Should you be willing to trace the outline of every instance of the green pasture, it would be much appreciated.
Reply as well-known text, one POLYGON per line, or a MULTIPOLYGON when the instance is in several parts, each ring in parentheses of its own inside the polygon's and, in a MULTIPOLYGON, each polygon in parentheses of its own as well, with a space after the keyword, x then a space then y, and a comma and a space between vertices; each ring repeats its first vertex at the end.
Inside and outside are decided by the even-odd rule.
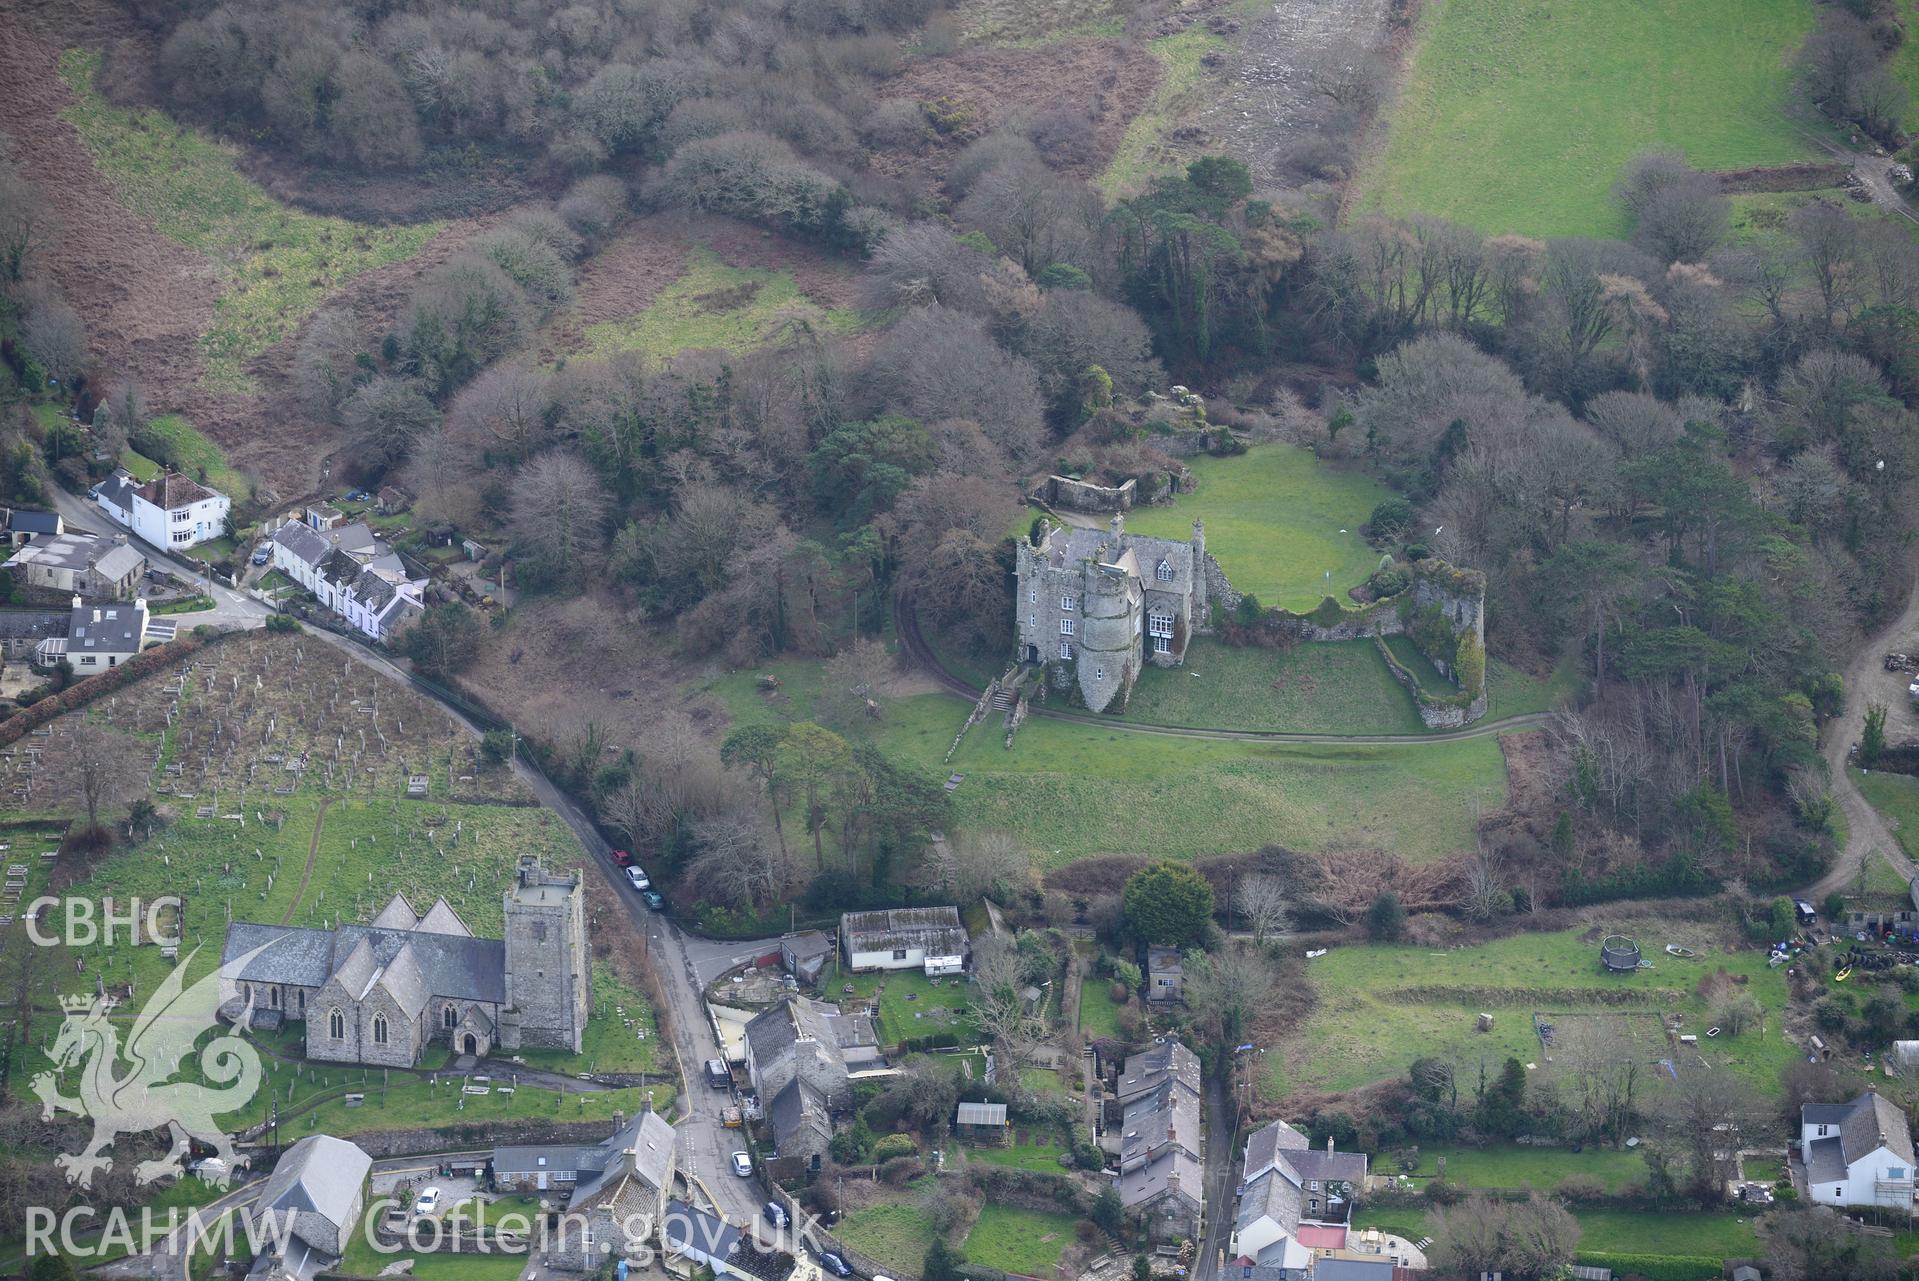
POLYGON ((1865 796, 1883 816, 1908 857, 1919 858, 1919 779, 1911 776, 1881 772, 1867 772, 1854 769, 1849 772, 1865 796))
POLYGON ((1715 1069, 1730 1071, 1757 1090, 1770 1093, 1779 1089, 1779 1073, 1797 1052, 1782 1034, 1787 995, 1784 974, 1767 968, 1763 950, 1730 945, 1716 925, 1643 919, 1611 923, 1606 927, 1635 937, 1653 968, 1622 976, 1604 974, 1599 967, 1599 938, 1581 930, 1519 935, 1472 947, 1443 950, 1412 946, 1370 944, 1335 948, 1306 967, 1318 998, 1313 1013, 1269 1055, 1269 1085, 1280 1096, 1295 1090, 1336 1091, 1399 1076, 1421 1055, 1439 1056, 1474 1074, 1482 1061, 1493 1071, 1509 1056, 1550 1071, 1551 1061, 1534 1029, 1532 1016, 1627 1015, 1648 1063, 1672 1053, 1657 1032, 1659 1015, 1678 1013, 1685 1031, 1701 1034, 1709 1024, 1707 1005, 1697 990, 1700 979, 1722 968, 1759 1001, 1765 1013, 1763 1027, 1699 1042, 1699 1051, 1715 1069), (1692 947, 1700 956, 1688 962, 1664 954, 1667 942, 1692 947), (1482 1010, 1495 1016, 1491 1032, 1476 1031, 1476 1017, 1482 1010))
POLYGON ((1027 1276, 1050 1277, 1064 1250, 1073 1243, 1075 1218, 1065 1215, 990 1204, 984 1207, 962 1247, 969 1263, 1027 1276))
MULTIPOLYGON (((144 445, 151 451, 153 458, 230 496, 236 505, 245 502, 251 494, 251 485, 246 476, 231 466, 222 448, 179 415, 161 415, 149 421, 140 434, 144 445)), ((156 464, 149 461, 148 466, 157 470, 156 464)))
MULTIPOLYGON (((1683 1256, 1752 1257, 1761 1253, 1753 1219, 1731 1212, 1574 1210, 1581 1229, 1578 1250, 1650 1255, 1683 1256)), ((1427 1211, 1410 1208, 1362 1208, 1353 1215, 1355 1228, 1375 1228, 1416 1241, 1431 1235, 1431 1222, 1427 1211)))
POLYGON ((645 309, 635 315, 590 326, 584 331, 585 357, 599 357, 636 350, 656 362, 665 362, 684 350, 716 348, 740 354, 774 339, 784 326, 801 325, 834 334, 854 333, 866 322, 858 310, 822 308, 803 293, 791 271, 733 266, 703 247, 691 253, 684 273, 659 293, 645 309))
POLYGON ((1198 22, 1179 31, 1151 40, 1147 46, 1161 64, 1161 77, 1147 106, 1128 124, 1108 168, 1093 183, 1109 201, 1136 194, 1147 186, 1151 179, 1175 166, 1179 156, 1169 136, 1195 105, 1205 70, 1205 55, 1225 52, 1228 42, 1198 22))
POLYGON ((834 1229, 835 1234, 854 1249, 889 1267, 916 1276, 936 1235, 926 1215, 915 1203, 895 1203, 869 1206, 847 1212, 834 1229))
POLYGON ((1136 683, 1129 702, 1118 718, 1139 723, 1215 729, 1276 730, 1332 734, 1419 734, 1425 731, 1410 694, 1393 678, 1371 640, 1302 644, 1287 650, 1232 646, 1201 636, 1190 641, 1182 666, 1171 668, 1148 667, 1136 683))
POLYGON ((342 284, 365 271, 413 256, 442 228, 437 222, 385 228, 302 212, 276 200, 237 170, 235 148, 182 126, 157 110, 126 111, 111 104, 94 82, 102 58, 97 50, 74 48, 63 53, 60 70, 73 98, 63 113, 125 206, 172 240, 204 256, 224 282, 211 329, 201 340, 208 384, 220 390, 247 393, 254 389, 245 367, 250 360, 292 335, 301 321, 342 284))
MULTIPOLYGON (((1467 1188, 1520 1189, 1553 1192, 1567 1179, 1575 1175, 1596 1180, 1608 1194, 1620 1194, 1646 1177, 1645 1161, 1635 1152, 1591 1147, 1578 1152, 1563 1148, 1534 1148, 1513 1145, 1480 1149, 1450 1146, 1421 1146, 1418 1165, 1411 1175, 1415 1180, 1444 1178, 1448 1183, 1467 1188)), ((1396 1172, 1400 1168, 1396 1161, 1380 1161, 1379 1172, 1396 1172)))
MULTIPOLYGON (((968 713, 968 704, 948 695, 919 695, 889 703, 872 738, 889 756, 936 776, 965 775, 952 796, 957 827, 1004 827, 1027 842, 1044 868, 1099 854, 1136 853, 1185 858, 1276 843, 1309 850, 1356 844, 1380 845, 1411 861, 1430 861, 1472 848, 1472 800, 1497 807, 1506 796, 1505 766, 1495 737, 1406 745, 1312 744, 1220 741, 1129 732, 1093 724, 1029 718, 1009 751, 995 722, 974 726, 949 764, 941 761, 968 713)), ((734 724, 806 720, 818 689, 819 664, 787 659, 712 679, 702 686, 722 702, 734 724), (778 675, 783 685, 770 696, 756 685, 760 674, 778 675)))
POLYGON ((1424 8, 1410 72, 1391 114, 1387 143, 1359 180, 1356 207, 1395 214, 1432 213, 1495 233, 1516 232, 1536 236, 1616 236, 1625 230, 1609 193, 1624 164, 1636 153, 1653 148, 1678 148, 1699 169, 1727 169, 1795 162, 1815 153, 1787 115, 1791 56, 1813 23, 1814 10, 1805 0, 1593 0, 1571 5, 1547 0, 1437 0, 1424 8))
POLYGON ((1237 591, 1254 595, 1262 605, 1308 611, 1329 594, 1344 600, 1347 589, 1366 581, 1381 559, 1359 534, 1375 506, 1391 493, 1362 472, 1322 464, 1310 450, 1285 444, 1265 444, 1233 458, 1197 457, 1189 461, 1198 488, 1169 505, 1137 509, 1125 518, 1131 532, 1182 540, 1190 539, 1193 520, 1204 520, 1207 547, 1237 591))

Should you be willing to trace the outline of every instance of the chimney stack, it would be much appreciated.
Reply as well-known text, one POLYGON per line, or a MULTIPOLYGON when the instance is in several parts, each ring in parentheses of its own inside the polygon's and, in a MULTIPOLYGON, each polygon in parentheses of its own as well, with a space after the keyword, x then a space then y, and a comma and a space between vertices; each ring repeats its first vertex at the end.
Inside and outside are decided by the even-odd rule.
POLYGON ((1333 1136, 1329 1134, 1326 1140, 1326 1152, 1331 1155, 1334 1151, 1334 1140, 1333 1136))
MULTIPOLYGON (((624 1128, 625 1116, 623 1109, 615 1109, 613 1112, 613 1125, 615 1134, 624 1128)), ((650 1096, 648 1101, 650 1104, 650 1096)))

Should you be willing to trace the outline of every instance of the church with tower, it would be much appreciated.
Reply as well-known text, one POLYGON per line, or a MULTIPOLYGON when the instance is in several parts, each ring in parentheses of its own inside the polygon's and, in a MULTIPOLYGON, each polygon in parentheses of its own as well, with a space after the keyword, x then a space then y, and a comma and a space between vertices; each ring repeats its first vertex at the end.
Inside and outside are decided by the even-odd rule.
POLYGON ((304 1024, 306 1057, 314 1061, 410 1068, 433 1042, 474 1057, 532 1047, 580 1051, 591 1002, 581 873, 547 873, 534 856, 522 856, 504 900, 504 939, 477 938, 443 898, 421 915, 398 893, 370 923, 322 929, 232 921, 223 946, 222 1009, 235 1015, 251 1003, 253 1025, 270 1029, 290 1020, 304 1024))

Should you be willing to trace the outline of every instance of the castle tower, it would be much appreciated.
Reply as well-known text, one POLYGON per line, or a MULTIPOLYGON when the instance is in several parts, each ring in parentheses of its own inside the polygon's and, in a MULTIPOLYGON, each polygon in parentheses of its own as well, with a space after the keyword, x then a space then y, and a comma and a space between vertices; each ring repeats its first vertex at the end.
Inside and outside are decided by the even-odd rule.
POLYGON ((1097 564, 1090 567, 1083 599, 1077 674, 1082 696, 1089 711, 1102 712, 1118 697, 1122 708, 1138 668, 1140 651, 1141 597, 1137 569, 1130 554, 1121 554, 1118 564, 1097 564))
POLYGON ((590 1005, 590 978, 583 911, 583 889, 579 873, 557 875, 544 872, 536 856, 522 855, 514 883, 504 896, 506 1008, 500 1021, 501 1047, 512 1051, 524 1047, 564 1049, 580 1053, 590 1005))
POLYGON ((1207 556, 1203 520, 1195 519, 1192 526, 1193 574, 1191 592, 1191 627, 1196 631, 1211 629, 1211 619, 1209 600, 1209 584, 1207 570, 1207 556))

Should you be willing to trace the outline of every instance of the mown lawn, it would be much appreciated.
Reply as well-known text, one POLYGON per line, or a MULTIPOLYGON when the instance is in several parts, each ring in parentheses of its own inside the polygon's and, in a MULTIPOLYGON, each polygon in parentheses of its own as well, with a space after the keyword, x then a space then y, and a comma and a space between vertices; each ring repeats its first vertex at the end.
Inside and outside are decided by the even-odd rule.
POLYGON ((375 1277, 397 1262, 411 1260, 407 1275, 430 1281, 514 1281, 528 1262, 524 1254, 420 1254, 403 1251, 390 1253, 374 1248, 365 1229, 352 1233, 351 1242, 339 1266, 339 1271, 350 1276, 375 1277))
MULTIPOLYGON (((1677 1256, 1751 1256, 1758 1253, 1758 1238, 1752 1220, 1730 1212, 1574 1210, 1581 1229, 1578 1250, 1677 1256)), ((1362 1208, 1354 1214, 1355 1228, 1375 1228, 1414 1240, 1430 1235, 1429 1214, 1412 1208, 1362 1208)))
POLYGON ((1335 734, 1417 734, 1426 732, 1409 693, 1393 678, 1371 640, 1298 645, 1289 650, 1229 646, 1209 638, 1194 638, 1180 668, 1147 668, 1138 681, 1121 719, 1140 723, 1215 729, 1277 730, 1335 734))
POLYGON ((1390 122, 1387 144, 1359 181, 1359 206, 1403 215, 1421 211, 1465 222, 1491 233, 1517 232, 1535 236, 1617 236, 1625 230, 1609 193, 1622 167, 1636 152, 1661 147, 1681 149, 1696 167, 1712 169, 1788 163, 1813 154, 1787 117, 1790 57, 1812 24, 1814 8, 1803 0, 1590 0, 1574 5, 1545 0, 1442 0, 1425 8, 1411 70, 1390 122))
POLYGON ((94 84, 101 54, 77 47, 62 54, 61 71, 74 99, 62 116, 72 125, 123 204, 170 239, 203 255, 224 281, 211 330, 200 339, 209 383, 218 389, 246 393, 253 389, 246 362, 284 339, 336 288, 367 270, 411 257, 442 228, 438 223, 380 227, 306 213, 278 202, 237 170, 235 148, 183 127, 157 110, 125 111, 113 106, 94 84))
MULTIPOLYGON (((1099 854, 1142 853, 1184 858, 1275 843, 1311 850, 1358 843, 1384 847, 1411 861, 1428 861, 1471 849, 1472 800, 1494 808, 1506 798, 1505 766, 1495 737, 1406 745, 1260 743, 1188 739, 1037 718, 1026 721, 1009 752, 993 722, 974 726, 949 764, 941 760, 970 710, 965 702, 946 695, 919 695, 890 704, 872 738, 891 758, 941 778, 954 771, 966 776, 951 796, 956 827, 1003 827, 1024 841, 1044 868, 1099 854)), ((704 687, 724 704, 734 724, 805 719, 819 682, 817 663, 784 660, 714 679, 704 687), (778 674, 784 683, 772 698, 756 687, 761 673, 778 674)))
POLYGON ((1196 457, 1189 462, 1198 487, 1169 506, 1137 509, 1126 516, 1126 527, 1134 532, 1179 540, 1190 539, 1193 520, 1204 520, 1207 547, 1237 591, 1254 594, 1262 605, 1308 611, 1329 594, 1344 600, 1346 590, 1368 579, 1381 557, 1359 534, 1375 506, 1391 494, 1363 472, 1323 465, 1311 451, 1291 445, 1265 444, 1231 458, 1196 457))
POLYGON ((1110 995, 1110 981, 1088 973, 1082 980, 1079 1007, 1079 1030, 1082 1038, 1117 1038, 1119 1034, 1119 1014, 1124 1007, 1112 1001, 1110 995))
POLYGON ((991 1204, 983 1208, 963 1246, 968 1262, 1028 1276, 1049 1277, 1064 1250, 1073 1240, 1074 1217, 991 1204))
MULTIPOLYGON (((1669 1011, 1681 1014, 1688 1032, 1705 1028, 1708 1008, 1696 990, 1700 979, 1721 967, 1759 1001, 1766 1015, 1763 1027, 1701 1045, 1710 1064, 1769 1094, 1779 1089, 1779 1073, 1797 1052, 1781 1035, 1787 988, 1782 971, 1768 970, 1762 950, 1729 947, 1712 925, 1645 920, 1612 922, 1610 927, 1635 936, 1655 968, 1619 978, 1600 972, 1597 941, 1576 930, 1520 935, 1473 947, 1442 951, 1414 946, 1363 945, 1337 948, 1307 966, 1319 999, 1314 1011, 1292 1036, 1268 1054, 1271 1087, 1282 1094, 1289 1090, 1342 1090, 1401 1075, 1420 1054, 1445 1057, 1470 1076, 1483 1061, 1492 1071, 1510 1055, 1548 1072, 1552 1064, 1532 1026, 1535 1010, 1553 1020, 1584 1013, 1627 1015, 1617 1026, 1633 1031, 1649 1058, 1667 1053, 1656 1016, 1669 1011), (1700 958, 1683 962, 1662 953, 1667 941, 1696 948, 1700 958), (1483 1034, 1474 1029, 1480 1011, 1494 1014, 1494 1029, 1483 1034)), ((1561 1053, 1572 1027, 1562 1027, 1561 1053)))
POLYGON ((802 293, 792 271, 732 266, 702 247, 690 255, 685 272, 656 296, 645 310, 627 318, 595 324, 584 331, 585 355, 600 356, 635 350, 656 361, 665 361, 687 349, 720 348, 739 354, 771 340, 782 326, 798 319, 840 335, 861 329, 866 320, 858 310, 822 308, 802 293))
POLYGON ((1628 1185, 1644 1179, 1647 1167, 1637 1152, 1592 1148, 1576 1153, 1570 1150, 1511 1146, 1480 1150, 1467 1147, 1421 1146, 1419 1167, 1411 1175, 1415 1180, 1440 1178, 1443 1158, 1445 1181, 1468 1188, 1523 1189, 1552 1192, 1567 1178, 1576 1174, 1598 1180, 1608 1193, 1621 1193, 1628 1185))
POLYGON ((971 1026, 962 1013, 968 1002, 966 984, 948 979, 938 983, 920 971, 889 971, 845 976, 845 981, 853 985, 856 994, 869 1000, 877 998, 881 1036, 888 1044, 947 1031, 965 1034, 971 1026))
POLYGON ((966 1147, 967 1159, 1003 1166, 1058 1174, 1064 1172, 1059 1159, 1063 1149, 1053 1142, 1043 1140, 1034 1142, 1010 1144, 1006 1147, 984 1144, 966 1147))
POLYGON ((916 1204, 882 1204, 849 1211, 834 1228, 835 1234, 855 1249, 892 1268, 917 1275, 935 1235, 932 1225, 916 1204))

